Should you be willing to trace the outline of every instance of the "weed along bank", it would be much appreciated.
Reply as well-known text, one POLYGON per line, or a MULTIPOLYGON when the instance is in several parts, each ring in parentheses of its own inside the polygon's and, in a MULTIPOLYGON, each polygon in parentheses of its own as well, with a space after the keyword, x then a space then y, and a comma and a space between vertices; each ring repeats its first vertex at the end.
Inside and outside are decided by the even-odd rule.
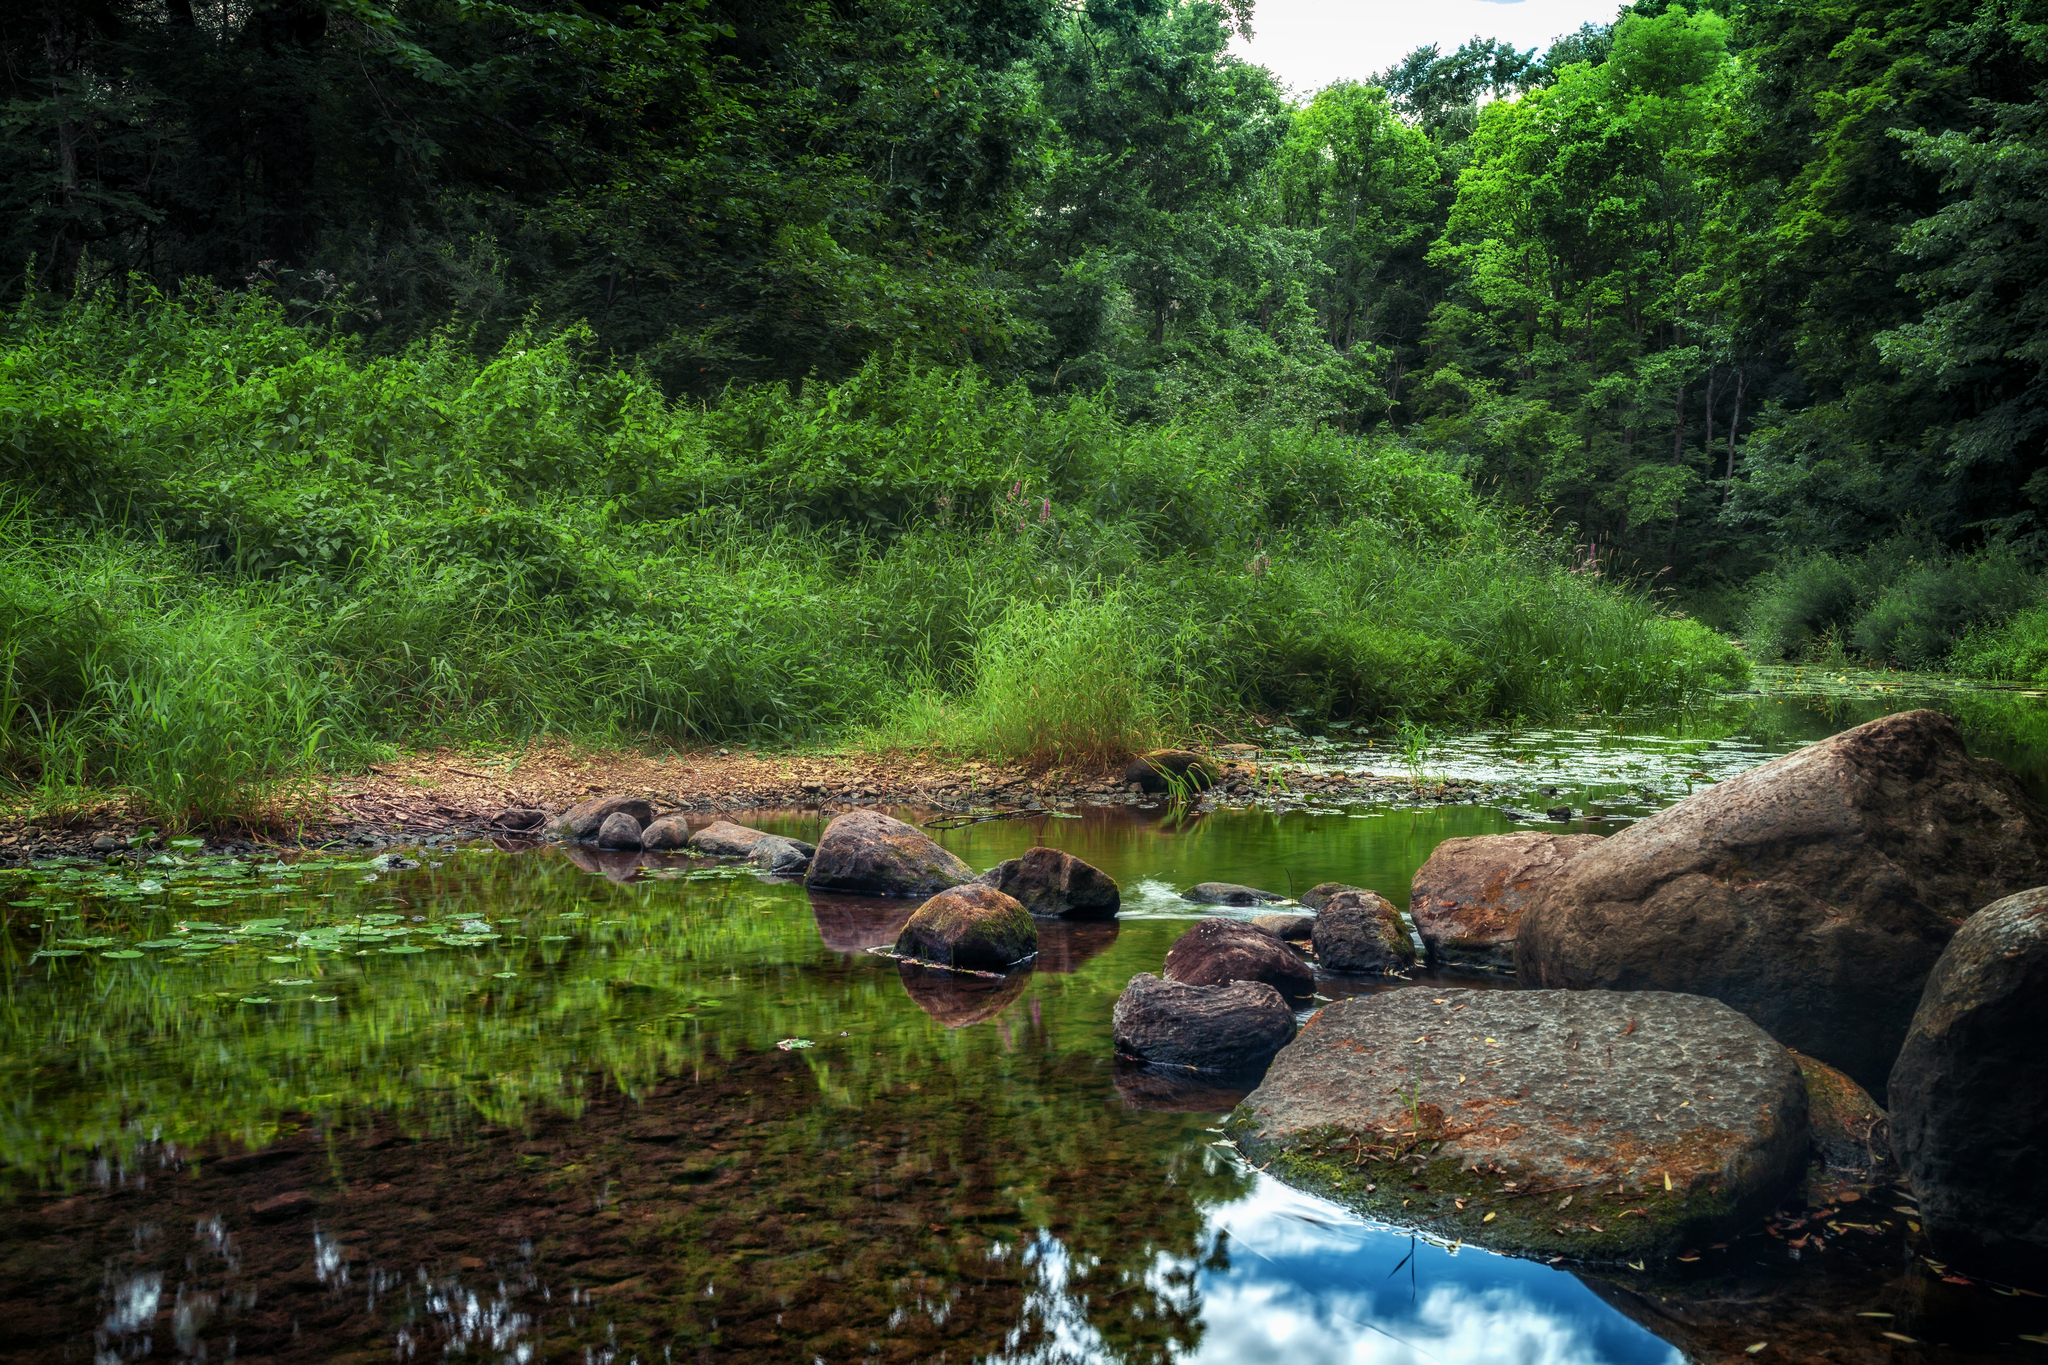
POLYGON ((1308 1334, 1327 1353, 1394 1338, 1436 1359, 1685 1360, 1938 1349, 1942 1359, 2000 1361, 2038 1334, 2042 1247, 2027 1148, 2039 1061, 2025 1047, 2048 824, 2016 727, 1958 726, 1954 694, 1845 700, 1767 671, 1756 691, 1618 725, 1423 733, 1249 724, 1227 743, 1056 770, 712 751, 678 760, 536 749, 399 764, 348 789, 357 817, 312 844, 130 831, 123 848, 41 856, 3 873, 8 915, 6 1278, 15 1298, 0 1357, 370 1359, 410 1351, 524 1360, 1000 1357, 1060 1347, 1092 1361, 1162 1353, 1277 1360, 1308 1334))

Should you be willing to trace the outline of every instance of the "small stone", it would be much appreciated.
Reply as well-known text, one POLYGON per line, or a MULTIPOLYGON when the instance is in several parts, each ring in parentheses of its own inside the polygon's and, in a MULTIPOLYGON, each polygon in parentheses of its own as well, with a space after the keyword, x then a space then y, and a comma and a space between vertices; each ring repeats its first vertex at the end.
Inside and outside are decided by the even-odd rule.
POLYGON ((112 834, 101 834, 92 840, 91 847, 96 853, 114 853, 127 849, 130 845, 128 839, 112 834))
POLYGON ((1574 815, 1573 809, 1567 806, 1548 807, 1544 813, 1546 819, 1555 822, 1568 822, 1572 820, 1574 815))
POLYGON ((1165 978, 1188 985, 1219 985, 1234 981, 1260 981, 1290 997, 1301 998, 1314 994, 1314 970, 1295 951, 1269 933, 1241 920, 1203 919, 1183 934, 1171 947, 1165 961, 1165 978))
POLYGON ((1232 1076, 1261 1068, 1295 1035, 1294 1015, 1276 989, 1260 982, 1238 981, 1215 985, 1189 985, 1142 972, 1133 978, 1118 999, 1113 1012, 1113 1040, 1119 1055, 1148 1063, 1232 1076))
POLYGON ((1006 860, 977 879, 1017 899, 1033 915, 1071 919, 1114 919, 1120 906, 1120 888, 1115 880, 1089 864, 1062 851, 1042 846, 1028 849, 1019 858, 1006 860))
POLYGON ((1182 899, 1198 904, 1244 906, 1287 901, 1287 896, 1241 885, 1216 882, 1204 882, 1189 888, 1181 893, 1182 899))
POLYGON ((1794 1053, 1807 1088, 1809 1118, 1815 1152, 1826 1166, 1866 1179, 1873 1178, 1890 1163, 1887 1116, 1864 1089, 1844 1073, 1813 1058, 1794 1053))
POLYGON ((914 912, 896 941, 897 955, 949 967, 1003 972, 1034 955, 1039 937, 1029 914, 1018 901, 991 887, 972 882, 934 895, 914 912))
POLYGON ((1337 893, 1328 899, 1313 921, 1312 939, 1318 962, 1326 970, 1366 974, 1382 974, 1401 971, 1413 964, 1416 951, 1398 911, 1384 898, 1369 890, 1355 889, 1337 893))
POLYGON ((1300 944, 1308 943, 1312 938, 1316 921, 1313 916, 1276 913, 1271 913, 1252 918, 1246 922, 1258 929, 1271 933, 1285 942, 1300 944))
POLYGON ((641 831, 641 848, 650 851, 674 851, 686 847, 691 839, 691 832, 686 815, 672 814, 654 820, 641 831))
POLYGON ((636 850, 642 848, 642 824, 632 815, 623 811, 616 811, 606 817, 598 833, 597 840, 598 847, 605 849, 636 850))
POLYGON ((610 815, 622 813, 635 820, 636 831, 651 822, 654 817, 651 803, 644 799, 618 796, 594 797, 574 806, 554 820, 552 828, 561 837, 577 840, 595 839, 610 815))

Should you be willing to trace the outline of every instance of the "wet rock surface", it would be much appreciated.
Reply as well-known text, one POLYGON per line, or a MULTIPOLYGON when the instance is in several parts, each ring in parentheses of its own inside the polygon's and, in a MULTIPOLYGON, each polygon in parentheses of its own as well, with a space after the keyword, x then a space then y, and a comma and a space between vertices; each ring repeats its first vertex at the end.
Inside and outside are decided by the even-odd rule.
POLYGON ((1938 1252, 1980 1273, 2038 1289, 2048 1286, 2048 1165, 2041 1159, 2048 1142, 2048 906, 2048 886, 2001 899, 1978 912, 1949 943, 1931 975, 1890 1078, 1891 1141, 1938 1252))
POLYGON ((1194 885, 1181 893, 1182 899, 1198 904, 1239 907, 1286 902, 1289 898, 1281 894, 1231 883, 1205 882, 1194 885))
POLYGON ((1119 1057, 1152 1065, 1237 1077, 1263 1068, 1295 1034, 1294 1014, 1278 991, 1260 982, 1236 981, 1219 985, 1188 985, 1143 972, 1133 978, 1115 1004, 1112 1021, 1114 1042, 1119 1057))
POLYGON ((1382 974, 1402 971, 1414 964, 1415 952, 1408 930, 1394 906, 1376 893, 1360 889, 1349 889, 1330 895, 1312 921, 1312 941, 1318 963, 1326 970, 1358 974, 1382 974))
POLYGON ((1892 1174, 1887 1114, 1862 1087, 1844 1073, 1804 1054, 1793 1054, 1807 1086, 1809 1120, 1815 1157, 1831 1170, 1867 1179, 1892 1174))
POLYGON ((1313 887, 1299 897, 1299 904, 1308 911, 1318 911, 1334 896, 1340 893, 1364 889, 1337 882, 1324 882, 1313 887))
POLYGON ((1439 844, 1413 878, 1409 908, 1430 962, 1512 972, 1519 924, 1535 893, 1574 858, 1599 843, 1602 836, 1525 832, 1447 839, 1439 844))
POLYGON ((1713 996, 1742 1011, 1785 1044, 1838 1067, 1875 1093, 1883 1087, 1934 962, 1963 918, 1996 898, 2048 880, 2048 816, 2002 765, 1969 758, 1951 720, 1935 711, 1914 711, 1881 718, 1755 768, 1636 823, 1582 853, 1538 890, 1519 927, 1516 963, 1523 985, 1549 988, 1683 991, 1713 996))
POLYGON ((651 822, 641 833, 641 846, 648 851, 671 852, 686 848, 692 835, 687 817, 680 814, 663 816, 651 822))
POLYGON ((972 868, 916 828, 877 811, 857 810, 836 817, 821 836, 805 879, 812 888, 882 895, 930 896, 976 878, 972 868))
POLYGON ((1271 934, 1239 920, 1207 919, 1197 922, 1174 943, 1166 955, 1164 976, 1186 985, 1220 985, 1235 981, 1256 981, 1273 987, 1286 997, 1305 998, 1314 992, 1314 972, 1298 953, 1271 934))
POLYGON ((552 821, 551 830, 560 837, 582 841, 596 838, 606 821, 614 814, 624 814, 635 822, 636 831, 652 822, 654 815, 652 804, 643 798, 620 796, 600 796, 578 803, 552 821))
POLYGON ((1716 1000, 1666 993, 1396 990, 1338 1002, 1322 1010, 1283 1051, 1227 1127, 1245 1157, 1287 1180, 1379 1216, 1512 1253, 1617 1260, 1676 1253, 1735 1231, 1771 1208, 1798 1178, 1809 1148, 1805 1085, 1792 1056, 1744 1017, 1716 1000))
POLYGON ((910 916, 896 942, 895 951, 901 956, 944 966, 985 971, 1005 971, 1029 959, 1037 951, 1038 931, 1028 912, 1014 899, 985 885, 970 883, 931 897, 910 916))
POLYGON ((1114 919, 1121 903, 1120 890, 1117 881, 1080 859, 1054 848, 1039 846, 1028 849, 1018 858, 1005 860, 977 880, 1019 900, 1032 915, 1073 919, 1114 919))
POLYGON ((621 811, 614 812, 606 817, 598 832, 596 842, 600 848, 637 850, 642 847, 642 824, 632 815, 621 811))

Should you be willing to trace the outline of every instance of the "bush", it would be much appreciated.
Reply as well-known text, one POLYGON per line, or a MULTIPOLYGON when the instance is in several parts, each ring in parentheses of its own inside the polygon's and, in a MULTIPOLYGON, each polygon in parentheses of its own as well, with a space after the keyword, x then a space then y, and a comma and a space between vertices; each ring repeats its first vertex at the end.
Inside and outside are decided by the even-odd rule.
POLYGON ((1887 588, 1856 624, 1849 639, 1866 658, 1898 663, 1910 668, 1929 669, 1942 667, 1955 647, 1972 628, 2006 620, 2041 595, 2038 577, 2024 569, 2010 550, 1996 546, 1978 555, 1920 567, 1887 588))
POLYGON ((2037 606, 2021 612, 1997 628, 1980 627, 1968 633, 1951 654, 1951 667, 1968 676, 2048 685, 2048 606, 2037 606))
POLYGON ((177 299, 88 297, 49 312, 28 304, 0 324, 0 494, 23 502, 6 548, 26 566, 0 589, 0 746, 16 788, 126 788, 169 819, 210 820, 280 780, 390 744, 567 732, 598 742, 799 741, 863 731, 1037 762, 1099 762, 1177 736, 1199 716, 1253 710, 1428 721, 1663 702, 1741 674, 1724 641, 1659 612, 1640 591, 1569 571, 1552 541, 1477 495, 1454 469, 1408 444, 1226 416, 1131 427, 1088 399, 1051 406, 971 370, 935 371, 879 356, 843 384, 732 391, 716 406, 668 402, 643 375, 586 361, 582 335, 520 336, 484 359, 444 336, 377 359, 285 322, 263 299, 210 292, 177 299))

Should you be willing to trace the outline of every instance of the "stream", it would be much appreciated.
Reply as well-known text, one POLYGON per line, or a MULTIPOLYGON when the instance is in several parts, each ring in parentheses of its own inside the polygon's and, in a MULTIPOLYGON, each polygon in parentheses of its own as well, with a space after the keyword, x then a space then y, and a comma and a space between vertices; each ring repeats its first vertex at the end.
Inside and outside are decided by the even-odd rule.
MULTIPOLYGON (((1210 879, 1293 893, 1325 880, 1371 887, 1405 908, 1411 875, 1443 838, 1529 828, 1608 832, 1712 782, 1889 710, 1930 701, 1957 715, 1973 745, 2044 789, 2044 702, 2032 693, 1771 669, 1756 687, 1677 715, 1571 719, 1436 738, 1409 757, 1419 782, 1516 783, 1507 806, 1407 803, 1228 809, 1077 807, 935 833, 977 869, 1042 843, 1068 850, 1120 880, 1125 911, 1115 924, 1043 924, 1035 967, 999 981, 925 971, 885 955, 915 903, 822 894, 702 859, 490 843, 408 853, 412 868, 342 854, 230 860, 177 844, 145 863, 55 863, 3 878, 0 1153, 0 1361, 739 1361, 1672 1362, 1686 1360, 1966 1361, 2039 1359, 2048 1334, 2048 1300, 1950 1276, 1924 1256, 1900 1192, 1813 1179, 1780 1214, 1816 1229, 1800 1248, 1760 1227, 1687 1262, 1632 1269, 1517 1260, 1370 1222, 1248 1167, 1217 1130, 1243 1092, 1162 1076, 1114 1060, 1109 1019, 1117 994, 1203 912, 1177 890, 1210 879), (1521 817, 1570 804, 1569 825, 1521 817)), ((1268 758, 1396 771, 1387 736, 1281 728, 1266 736, 1268 758)), ((1321 991, 1512 989, 1508 978, 1416 971, 1407 980, 1319 977, 1321 991)), ((743 819, 815 840, 824 813, 786 810, 743 819)))

